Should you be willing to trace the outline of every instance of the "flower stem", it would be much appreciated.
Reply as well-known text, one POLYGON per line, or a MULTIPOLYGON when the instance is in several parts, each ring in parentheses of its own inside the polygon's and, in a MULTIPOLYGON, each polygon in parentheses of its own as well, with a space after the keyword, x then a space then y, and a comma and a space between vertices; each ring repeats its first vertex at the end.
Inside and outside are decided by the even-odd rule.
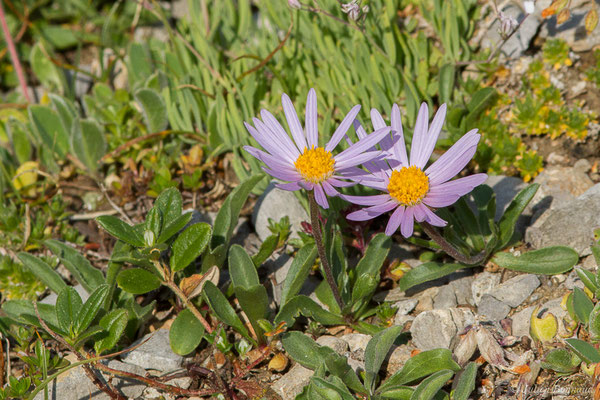
POLYGON ((30 98, 23 70, 9 29, 7 23, 1 0, 0 3, 0 24, 7 46, 13 64, 23 95, 28 103, 31 103, 31 98, 30 98))
POLYGON ((313 191, 309 191, 308 196, 309 200, 312 231, 318 251, 321 262, 326 279, 333 293, 335 299, 341 311, 344 309, 344 305, 327 258, 323 243, 321 226, 319 220, 319 209, 315 199, 313 191))
POLYGON ((170 279, 163 283, 172 290, 192 313, 200 322, 204 327, 207 333, 212 333, 213 329, 200 312, 192 302, 177 285, 177 284, 170 279))
POLYGON ((461 253, 453 246, 447 241, 444 238, 434 227, 426 222, 424 221, 419 223, 427 235, 441 247, 443 251, 456 260, 461 263, 469 265, 480 264, 484 260, 485 256, 485 251, 475 256, 466 256, 461 253))

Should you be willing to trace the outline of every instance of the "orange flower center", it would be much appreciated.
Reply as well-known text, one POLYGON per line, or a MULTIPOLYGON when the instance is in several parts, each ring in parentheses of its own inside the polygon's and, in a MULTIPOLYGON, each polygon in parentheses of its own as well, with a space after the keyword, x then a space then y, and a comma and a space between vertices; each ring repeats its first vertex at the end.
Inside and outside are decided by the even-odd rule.
POLYGON ((305 180, 315 183, 319 183, 324 181, 333 175, 335 162, 330 152, 321 147, 314 147, 310 149, 305 148, 304 152, 298 158, 294 164, 297 170, 305 180))
POLYGON ((429 189, 429 180, 426 174, 419 168, 415 166, 411 166, 409 167, 404 167, 399 170, 394 170, 391 175, 387 189, 390 195, 399 203, 406 206, 413 206, 420 203, 427 193, 429 189))

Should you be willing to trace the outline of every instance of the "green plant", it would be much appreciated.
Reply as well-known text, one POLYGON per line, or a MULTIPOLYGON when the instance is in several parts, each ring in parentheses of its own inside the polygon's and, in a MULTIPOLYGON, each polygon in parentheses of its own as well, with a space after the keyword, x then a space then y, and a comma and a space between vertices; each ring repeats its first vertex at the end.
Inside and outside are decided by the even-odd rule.
POLYGON ((292 358, 301 365, 314 371, 309 384, 296 399, 354 399, 356 395, 370 399, 430 399, 439 396, 449 397, 443 388, 446 384, 457 372, 462 371, 458 383, 453 392, 452 399, 467 399, 475 387, 476 363, 471 363, 463 370, 452 358, 451 351, 444 349, 437 349, 422 352, 410 358, 401 369, 382 382, 380 380, 380 370, 387 355, 402 331, 402 327, 395 326, 376 333, 366 346, 364 373, 358 374, 349 365, 346 358, 336 353, 329 347, 320 346, 308 337, 298 332, 289 332, 283 335, 282 342, 285 349, 292 358))
POLYGON ((595 83, 596 87, 600 87, 600 50, 595 50, 594 52, 595 64, 589 68, 586 72, 586 76, 588 81, 595 83))

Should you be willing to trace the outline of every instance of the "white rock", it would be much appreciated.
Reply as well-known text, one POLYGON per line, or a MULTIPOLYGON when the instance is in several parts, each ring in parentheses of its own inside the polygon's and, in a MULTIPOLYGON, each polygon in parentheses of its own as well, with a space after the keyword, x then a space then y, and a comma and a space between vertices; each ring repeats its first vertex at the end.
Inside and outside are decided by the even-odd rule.
POLYGON ((492 291, 492 289, 498 285, 500 281, 500 274, 495 274, 485 271, 480 274, 476 276, 472 283, 471 287, 473 299, 473 304, 478 305, 480 300, 483 295, 492 291))
POLYGON ((412 336, 412 340, 416 347, 422 350, 428 350, 438 348, 450 348, 457 333, 463 329, 468 325, 475 323, 475 316, 470 310, 462 308, 452 308, 443 310, 432 310, 424 312, 418 315, 412 323, 410 331, 412 336))

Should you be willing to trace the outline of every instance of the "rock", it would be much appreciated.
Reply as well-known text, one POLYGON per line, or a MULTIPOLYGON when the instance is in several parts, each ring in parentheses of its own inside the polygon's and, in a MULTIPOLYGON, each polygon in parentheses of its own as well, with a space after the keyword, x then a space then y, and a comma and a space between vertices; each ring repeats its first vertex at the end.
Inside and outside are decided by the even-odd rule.
POLYGON ((525 239, 535 248, 557 245, 564 245, 572 247, 582 256, 591 254, 590 247, 593 242, 593 230, 600 225, 600 184, 596 184, 574 200, 569 202, 561 207, 547 210, 532 226, 527 229, 525 239))
POLYGON ((134 42, 147 42, 153 39, 155 39, 161 42, 165 42, 165 43, 169 41, 169 36, 167 31, 164 27, 160 26, 139 26, 135 29, 134 36, 134 42))
POLYGON ((347 342, 342 339, 333 336, 326 335, 319 337, 316 341, 316 343, 322 346, 326 346, 332 348, 335 352, 339 354, 343 354, 348 351, 349 346, 347 342))
POLYGON ((368 343, 371 339, 371 336, 365 334, 357 333, 351 333, 342 336, 341 339, 343 340, 348 344, 350 352, 354 353, 361 352, 364 354, 364 350, 365 350, 368 343))
POLYGON ((268 228, 269 224, 269 218, 277 222, 285 216, 289 217, 291 228, 291 238, 298 238, 297 232, 302 230, 301 222, 305 221, 309 221, 309 215, 296 197, 293 192, 283 190, 277 188, 271 183, 258 200, 256 204, 252 218, 252 222, 259 237, 263 241, 272 234, 268 228))
POLYGON ((585 286, 576 272, 576 270, 572 270, 567 276, 565 280, 560 286, 568 290, 572 290, 576 287, 577 287, 583 290, 585 286))
POLYGON ((510 313, 511 307, 499 300, 489 294, 485 294, 481 297, 477 311, 477 314, 484 317, 489 320, 494 321, 498 321, 504 318, 510 313))
POLYGON ((176 0, 171 2, 171 13, 172 17, 178 19, 182 19, 186 18, 189 14, 189 0, 176 0))
POLYGON ((309 384, 310 379, 314 372, 311 370, 304 367, 297 363, 289 372, 284 375, 272 385, 272 389, 281 396, 283 400, 292 400, 296 398, 296 396, 302 392, 303 388, 309 384))
POLYGON ((413 322, 410 329, 413 343, 421 350, 428 350, 438 348, 445 348, 450 349, 453 340, 458 332, 465 328, 465 326, 475 323, 475 316, 470 310, 461 308, 452 308, 444 310, 433 310, 424 312, 418 315, 413 322))
MULTIPOLYGON (((530 306, 516 313, 511 317, 512 321, 512 335, 518 337, 525 336, 529 336, 530 322, 532 312, 535 310, 536 306, 530 306)), ((557 319, 559 327, 559 334, 565 332, 566 332, 562 319, 568 316, 568 312, 560 306, 562 298, 556 298, 543 304, 539 311, 540 312, 546 310, 554 315, 557 319)))
MULTIPOLYGON (((595 28, 589 35, 586 33, 584 21, 587 14, 592 7, 594 7, 593 1, 581 0, 575 0, 570 3, 569 7, 571 14, 570 19, 561 25, 557 25, 556 15, 547 18, 540 31, 540 37, 545 38, 559 38, 565 40, 571 49, 577 52, 583 52, 591 50, 600 43, 600 32, 595 28)), ((538 0, 536 3, 536 13, 541 12, 543 9, 551 4, 551 0, 538 0)))
POLYGON ((135 342, 134 346, 149 339, 149 340, 123 357, 123 361, 132 364, 137 365, 145 369, 153 369, 165 372, 171 371, 180 367, 183 361, 183 357, 174 353, 171 349, 169 338, 169 331, 165 329, 160 329, 155 332, 147 334, 141 339, 135 342))
POLYGON ((456 295, 454 289, 451 285, 445 285, 440 289, 434 299, 433 306, 434 309, 445 309, 449 308, 456 307, 458 303, 457 302, 456 295))
POLYGON ((433 309, 438 309, 451 308, 460 305, 470 304, 473 302, 471 286, 474 279, 474 276, 462 276, 457 279, 453 279, 445 286, 441 287, 434 299, 433 309))
POLYGON ((513 277, 495 288, 490 293, 490 295, 507 305, 514 308, 523 303, 533 292, 536 288, 540 286, 540 282, 536 275, 530 274, 525 274, 513 277))
MULTIPOLYGON (((533 15, 529 15, 522 23, 518 29, 506 43, 501 47, 501 53, 510 58, 518 58, 524 54, 529 48, 532 40, 536 34, 542 21, 540 17, 533 15)), ((499 32, 500 22, 497 18, 488 30, 481 43, 484 48, 495 48, 502 40, 499 32)), ((500 10, 507 15, 516 19, 516 21, 520 22, 526 17, 521 8, 513 4, 508 4, 500 10)))
POLYGON ((498 175, 490 175, 484 183, 491 187, 494 191, 496 196, 496 210, 495 219, 499 220, 515 196, 522 190, 528 186, 522 179, 510 176, 498 175))
POLYGON ((492 289, 498 285, 500 281, 500 274, 495 274, 485 271, 480 274, 476 276, 471 285, 472 295, 472 301, 474 305, 478 305, 480 300, 483 295, 492 291, 492 289))
POLYGON ((406 315, 415 309, 419 301, 416 299, 405 299, 407 300, 402 300, 397 302, 393 304, 393 307, 397 307, 398 308, 397 313, 397 315, 406 315))
MULTIPOLYGON (((109 400, 110 397, 93 384, 86 374, 81 366, 79 366, 68 371, 61 375, 54 381, 48 385, 49 399, 74 400, 109 400)), ((129 398, 135 398, 140 396, 144 390, 146 386, 134 380, 130 380, 114 377, 111 382, 117 388, 123 392, 123 394, 129 398)), ((107 364, 110 368, 135 374, 145 376, 145 370, 141 367, 120 362, 116 360, 112 360, 107 364)), ((36 395, 35 400, 44 400, 44 392, 42 391, 36 395)), ((110 379, 110 375, 102 374, 105 380, 110 379)))
POLYGON ((387 360, 388 360, 387 364, 386 373, 388 376, 393 374, 400 370, 404 365, 411 357, 412 352, 416 349, 412 346, 408 345, 403 345, 399 346, 396 346, 392 349, 391 354, 388 355, 387 360))
MULTIPOLYGON (((81 298, 84 303, 89 298, 89 294, 79 283, 72 287, 77 291, 81 298)), ((45 304, 55 305, 57 300, 58 296, 56 293, 52 292, 46 297, 40 301, 40 303, 45 304)))

